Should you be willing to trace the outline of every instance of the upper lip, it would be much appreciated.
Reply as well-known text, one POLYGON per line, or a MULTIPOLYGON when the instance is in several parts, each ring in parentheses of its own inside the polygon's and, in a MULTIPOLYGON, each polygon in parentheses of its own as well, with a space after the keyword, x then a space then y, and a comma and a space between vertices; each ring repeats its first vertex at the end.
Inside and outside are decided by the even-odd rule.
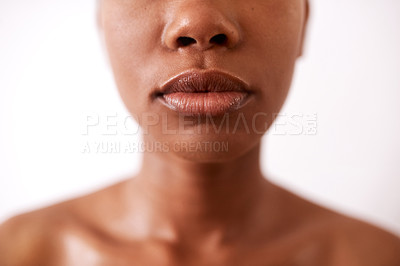
POLYGON ((180 92, 189 93, 223 92, 227 92, 232 91, 248 93, 250 92, 249 85, 245 82, 239 78, 224 72, 215 70, 205 70, 201 71, 197 70, 189 70, 178 75, 170 79, 163 84, 159 89, 156 94, 159 96, 165 94, 180 92))

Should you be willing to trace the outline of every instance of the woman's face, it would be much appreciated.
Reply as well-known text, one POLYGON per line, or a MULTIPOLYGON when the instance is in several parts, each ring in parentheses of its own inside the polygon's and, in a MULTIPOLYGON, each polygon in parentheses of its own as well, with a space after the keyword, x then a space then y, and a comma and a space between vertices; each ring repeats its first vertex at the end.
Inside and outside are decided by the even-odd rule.
MULTIPOLYGON (((142 128, 145 141, 158 142, 171 153, 190 160, 207 162, 228 160, 239 156, 257 145, 262 136, 272 123, 283 104, 290 86, 295 62, 301 52, 307 13, 307 4, 305 0, 102 0, 99 17, 110 60, 120 94, 128 110, 138 121, 142 128), (169 105, 163 93, 163 85, 172 78, 182 73, 194 73, 194 76, 210 73, 218 78, 219 73, 224 73, 246 85, 244 94, 218 94, 205 101, 208 91, 197 94, 200 98, 187 100, 185 95, 169 99, 169 105), (210 108, 188 112, 187 101, 196 105, 199 101, 210 108), (223 144, 225 149, 216 151, 216 147, 223 144)), ((186 78, 182 77, 177 82, 182 84, 186 78)))

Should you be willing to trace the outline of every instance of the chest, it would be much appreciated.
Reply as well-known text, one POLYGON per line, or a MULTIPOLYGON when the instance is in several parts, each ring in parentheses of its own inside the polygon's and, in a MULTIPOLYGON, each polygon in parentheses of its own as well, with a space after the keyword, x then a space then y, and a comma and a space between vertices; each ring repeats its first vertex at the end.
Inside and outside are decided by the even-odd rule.
POLYGON ((63 243, 62 248, 57 265, 70 266, 74 265, 99 266, 107 266, 111 265, 116 266, 153 266, 221 266, 225 265, 234 266, 269 266, 287 265, 294 266, 312 266, 329 265, 332 258, 332 253, 329 247, 317 241, 312 241, 300 243, 277 243, 250 247, 244 245, 240 248, 213 250, 204 253, 204 247, 194 248, 187 248, 183 246, 174 246, 157 243, 138 243, 127 245, 119 243, 109 243, 71 238, 63 243))

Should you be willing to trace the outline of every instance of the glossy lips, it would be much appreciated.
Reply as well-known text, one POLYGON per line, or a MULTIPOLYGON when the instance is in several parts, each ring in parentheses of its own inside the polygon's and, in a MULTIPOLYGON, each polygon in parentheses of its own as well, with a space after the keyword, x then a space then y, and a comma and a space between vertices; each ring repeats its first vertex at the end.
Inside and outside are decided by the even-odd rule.
POLYGON ((250 92, 247 84, 239 79, 223 72, 215 71, 190 71, 179 75, 171 79, 163 85, 157 95, 161 102, 171 109, 180 113, 187 115, 205 115, 218 116, 238 109, 244 106, 248 101, 250 92))

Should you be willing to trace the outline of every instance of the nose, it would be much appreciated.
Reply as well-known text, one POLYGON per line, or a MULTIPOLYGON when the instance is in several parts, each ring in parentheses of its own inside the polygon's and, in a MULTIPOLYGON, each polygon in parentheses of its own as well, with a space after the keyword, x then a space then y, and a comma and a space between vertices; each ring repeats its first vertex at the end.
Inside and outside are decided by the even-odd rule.
POLYGON ((236 22, 228 17, 223 11, 210 1, 178 1, 182 4, 173 8, 173 12, 168 12, 170 19, 165 26, 162 38, 163 44, 170 49, 174 50, 191 47, 204 51, 216 47, 233 48, 238 45, 241 39, 240 29, 236 22))

